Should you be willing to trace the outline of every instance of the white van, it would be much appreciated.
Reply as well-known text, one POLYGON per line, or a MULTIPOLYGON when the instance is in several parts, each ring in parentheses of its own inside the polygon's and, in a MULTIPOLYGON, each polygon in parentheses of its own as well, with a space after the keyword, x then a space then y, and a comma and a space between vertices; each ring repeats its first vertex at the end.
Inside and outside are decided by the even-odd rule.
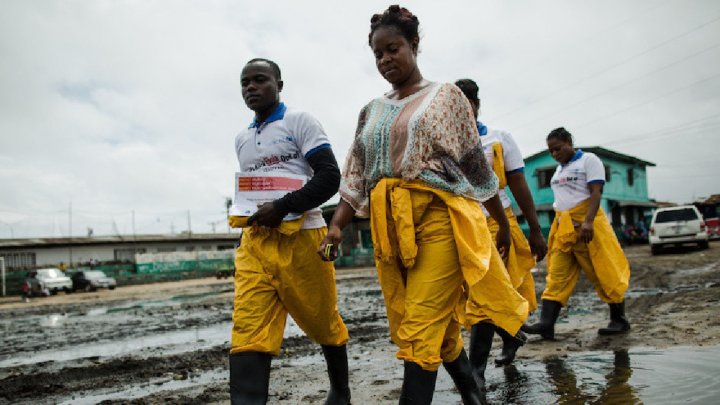
POLYGON ((697 244, 700 249, 707 249, 709 239, 705 224, 700 213, 696 207, 692 205, 686 205, 680 206, 660 208, 655 211, 652 218, 649 234, 649 241, 653 255, 660 253, 663 246, 674 245, 678 246, 683 244, 690 243, 697 244))

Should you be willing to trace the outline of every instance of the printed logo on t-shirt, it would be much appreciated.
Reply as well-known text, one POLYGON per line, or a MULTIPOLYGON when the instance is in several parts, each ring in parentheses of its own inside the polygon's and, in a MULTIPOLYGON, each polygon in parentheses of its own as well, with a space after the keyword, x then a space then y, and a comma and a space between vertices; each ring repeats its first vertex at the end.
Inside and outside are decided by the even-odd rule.
POLYGON ((551 186, 564 186, 571 185, 580 181, 584 183, 586 176, 582 168, 567 168, 564 173, 561 172, 556 174, 551 180, 551 186))
POLYGON ((265 167, 266 167, 265 171, 269 171, 275 169, 271 167, 282 163, 290 162, 288 161, 299 158, 300 156, 299 152, 293 152, 288 154, 280 155, 272 155, 267 157, 263 157, 261 161, 257 163, 253 166, 247 169, 249 172, 253 172, 265 167))
POLYGON ((551 180, 551 185, 557 185, 562 186, 568 183, 573 182, 579 180, 579 176, 564 176, 566 177, 562 177, 555 179, 551 180))

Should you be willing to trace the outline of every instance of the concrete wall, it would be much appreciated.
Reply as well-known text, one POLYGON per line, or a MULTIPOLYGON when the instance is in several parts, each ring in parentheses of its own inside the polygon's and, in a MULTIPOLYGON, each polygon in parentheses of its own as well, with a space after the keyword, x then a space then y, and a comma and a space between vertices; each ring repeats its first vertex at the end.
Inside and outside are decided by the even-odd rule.
POLYGON ((66 265, 70 263, 72 258, 72 264, 88 263, 92 260, 98 262, 133 261, 136 253, 159 253, 182 252, 228 250, 233 248, 233 243, 229 241, 204 241, 200 240, 196 242, 163 242, 137 243, 136 245, 120 243, 114 244, 92 244, 69 247, 65 246, 61 247, 24 247, 0 248, 0 255, 15 253, 35 253, 35 266, 57 266, 61 263, 66 265))

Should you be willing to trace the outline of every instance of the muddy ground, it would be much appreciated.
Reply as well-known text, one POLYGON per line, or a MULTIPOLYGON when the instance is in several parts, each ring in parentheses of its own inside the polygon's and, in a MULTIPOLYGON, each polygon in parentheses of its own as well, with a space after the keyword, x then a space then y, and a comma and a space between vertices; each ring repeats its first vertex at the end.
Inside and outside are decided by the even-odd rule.
MULTIPOLYGON (((18 297, 0 298, 0 404, 86 403, 121 404, 190 404, 229 403, 227 361, 231 321, 232 281, 209 279, 126 287, 110 291, 51 296, 22 303, 18 297)), ((712 242, 709 250, 677 249, 652 257, 648 246, 633 246, 625 249, 632 268, 631 286, 627 296, 627 311, 633 330, 625 336, 610 338, 597 336, 596 330, 607 322, 608 312, 583 277, 556 327, 556 341, 531 340, 520 350, 514 367, 498 368, 488 366, 488 402, 493 403, 604 403, 612 380, 634 394, 632 402, 643 402, 642 391, 653 384, 652 379, 627 389, 629 378, 618 371, 618 364, 643 361, 642 350, 673 353, 674 348, 710 348, 717 356, 720 332, 720 242, 712 242), (570 389, 531 381, 550 381, 559 374, 562 381, 577 380, 570 389), (533 389, 544 393, 538 398, 533 389)), ((397 404, 402 377, 402 366, 387 333, 384 308, 374 269, 338 270, 339 307, 350 333, 349 353, 354 404, 397 404)), ((292 321, 288 322, 282 354, 272 364, 270 403, 306 404, 323 403, 328 383, 319 348, 303 337, 292 321)), ((440 371, 434 404, 455 404, 461 401, 446 373, 440 371)), ((537 288, 540 293, 544 285, 544 262, 536 275, 537 288)), ((704 351, 677 355, 687 360, 694 355, 702 360, 704 351)), ((499 352, 500 341, 496 338, 492 356, 499 352)))

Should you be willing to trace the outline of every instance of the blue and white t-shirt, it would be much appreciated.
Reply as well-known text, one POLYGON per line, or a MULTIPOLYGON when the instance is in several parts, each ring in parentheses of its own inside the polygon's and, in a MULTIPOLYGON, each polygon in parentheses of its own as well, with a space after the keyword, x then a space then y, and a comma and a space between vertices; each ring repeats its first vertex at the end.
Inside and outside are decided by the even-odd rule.
MULTIPOLYGON (((241 172, 257 172, 272 175, 292 174, 305 176, 307 181, 315 174, 307 161, 307 157, 319 150, 330 147, 329 139, 317 119, 305 112, 286 107, 284 103, 280 103, 267 119, 260 123, 254 120, 249 127, 238 134, 235 140, 235 147, 241 172)), ((307 229, 320 228, 326 226, 320 207, 308 211, 302 228, 307 229)))
MULTIPOLYGON (((489 167, 493 167, 493 144, 498 143, 502 144, 504 165, 506 173, 521 172, 524 170, 524 162, 521 151, 510 133, 506 131, 497 129, 489 128, 478 122, 478 128, 481 138, 484 154, 489 165, 489 167)), ((499 197, 504 208, 510 207, 511 201, 507 195, 505 188, 497 190, 499 197)), ((490 216, 483 205, 483 210, 486 216, 490 216)))
POLYGON ((565 165, 559 164, 551 180, 551 187, 553 191, 555 199, 553 206, 558 211, 565 211, 573 208, 589 198, 591 194, 589 188, 589 184, 596 183, 605 183, 605 171, 604 166, 600 159, 593 153, 577 150, 572 159, 565 165))

